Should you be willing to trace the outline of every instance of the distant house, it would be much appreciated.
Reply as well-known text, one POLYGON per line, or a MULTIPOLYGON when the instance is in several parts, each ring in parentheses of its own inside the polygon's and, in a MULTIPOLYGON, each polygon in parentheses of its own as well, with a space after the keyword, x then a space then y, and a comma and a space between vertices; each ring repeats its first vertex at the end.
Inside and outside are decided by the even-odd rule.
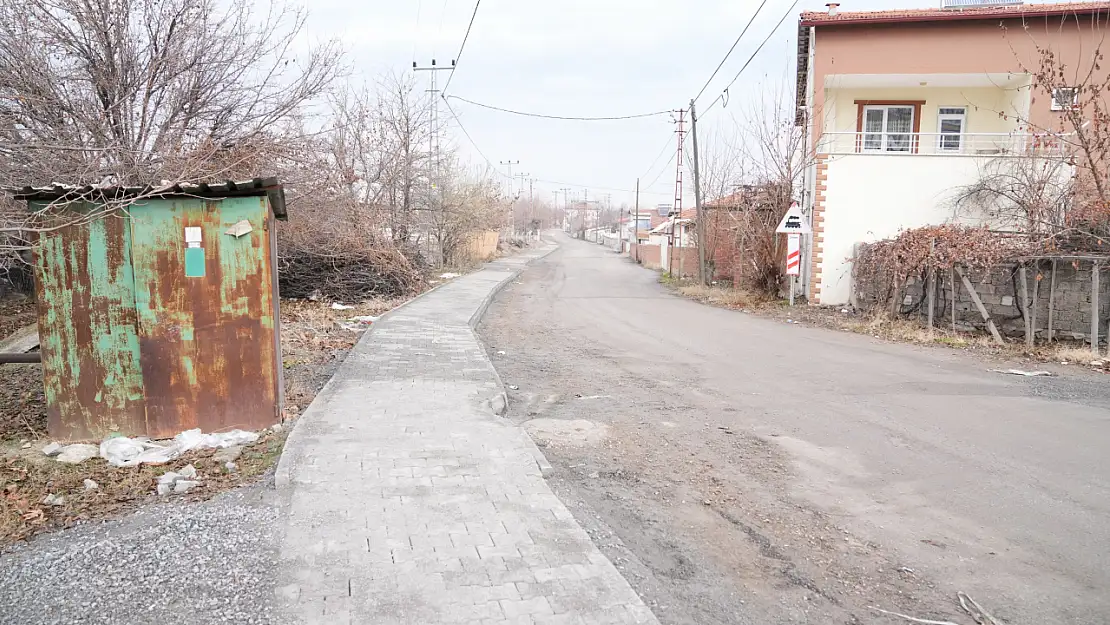
POLYGON ((651 243, 671 245, 672 240, 675 247, 692 247, 696 245, 696 209, 685 209, 674 219, 663 219, 654 227, 650 231, 651 243), (675 231, 672 238, 672 227, 675 231))
POLYGON ((855 244, 891 237, 903 229, 963 220, 955 216, 951 201, 957 190, 980 179, 985 163, 1002 159, 1057 157, 1062 152, 1057 140, 1033 129, 1061 128, 1061 113, 1075 97, 1073 77, 1062 77, 1049 93, 1034 93, 1034 75, 1039 66, 1039 49, 1051 51, 1068 69, 1089 68, 1110 24, 1110 1, 1031 5, 971 6, 969 0, 945 0, 952 8, 843 12, 832 2, 827 12, 804 12, 799 20, 797 120, 807 131, 814 161, 807 170, 803 209, 810 211, 814 234, 804 277, 811 303, 846 304, 851 291, 851 259, 855 244))

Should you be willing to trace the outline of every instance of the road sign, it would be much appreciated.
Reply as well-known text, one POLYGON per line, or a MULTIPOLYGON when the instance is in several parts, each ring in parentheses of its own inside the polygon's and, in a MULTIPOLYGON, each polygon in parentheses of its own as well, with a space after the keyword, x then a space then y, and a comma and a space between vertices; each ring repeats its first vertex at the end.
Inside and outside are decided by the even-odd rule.
POLYGON ((776 233, 799 234, 810 234, 812 231, 810 226, 797 202, 793 202, 788 211, 776 229, 776 233))
POLYGON ((786 274, 792 276, 796 276, 800 275, 800 242, 801 236, 798 234, 788 234, 786 274))

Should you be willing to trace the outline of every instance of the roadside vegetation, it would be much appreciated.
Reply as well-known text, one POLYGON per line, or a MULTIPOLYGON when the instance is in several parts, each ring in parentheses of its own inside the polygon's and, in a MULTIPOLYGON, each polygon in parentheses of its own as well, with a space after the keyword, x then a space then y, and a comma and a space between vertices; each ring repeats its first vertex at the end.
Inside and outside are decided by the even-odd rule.
POLYGON ((803 302, 791 308, 784 299, 724 285, 703 286, 696 283, 663 277, 660 281, 678 294, 705 304, 744 312, 784 322, 820 327, 855 333, 895 342, 938 346, 972 352, 999 359, 1074 365, 1110 372, 1110 357, 1092 354, 1089 345, 1076 341, 1064 341, 1038 344, 1029 349, 1023 341, 1011 339, 1000 346, 987 334, 955 330, 948 327, 937 327, 931 331, 915 320, 895 317, 883 310, 864 312, 844 307, 808 306, 803 302))

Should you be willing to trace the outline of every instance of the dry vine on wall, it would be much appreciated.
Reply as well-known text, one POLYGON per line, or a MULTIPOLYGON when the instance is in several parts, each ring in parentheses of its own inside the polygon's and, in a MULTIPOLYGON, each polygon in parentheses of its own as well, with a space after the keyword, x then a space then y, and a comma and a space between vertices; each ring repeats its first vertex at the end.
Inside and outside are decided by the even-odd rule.
POLYGON ((932 271, 949 270, 958 266, 973 269, 986 269, 1035 252, 1036 246, 1025 238, 996 233, 985 228, 951 225, 939 225, 906 230, 896 237, 863 246, 854 260, 854 287, 858 294, 865 295, 868 303, 877 308, 886 308, 899 300, 908 278, 918 277, 924 282, 932 271))

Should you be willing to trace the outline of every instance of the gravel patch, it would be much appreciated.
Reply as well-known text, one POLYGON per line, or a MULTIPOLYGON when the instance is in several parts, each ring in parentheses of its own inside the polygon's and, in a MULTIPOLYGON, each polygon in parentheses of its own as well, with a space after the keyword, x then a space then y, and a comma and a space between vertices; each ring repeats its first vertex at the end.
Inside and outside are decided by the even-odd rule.
POLYGON ((278 622, 273 593, 279 541, 280 498, 269 477, 261 482, 201 503, 173 503, 151 506, 119 520, 91 523, 23 543, 0 554, 0 623, 25 625, 46 624, 142 624, 209 625, 214 623, 257 624, 278 622))

